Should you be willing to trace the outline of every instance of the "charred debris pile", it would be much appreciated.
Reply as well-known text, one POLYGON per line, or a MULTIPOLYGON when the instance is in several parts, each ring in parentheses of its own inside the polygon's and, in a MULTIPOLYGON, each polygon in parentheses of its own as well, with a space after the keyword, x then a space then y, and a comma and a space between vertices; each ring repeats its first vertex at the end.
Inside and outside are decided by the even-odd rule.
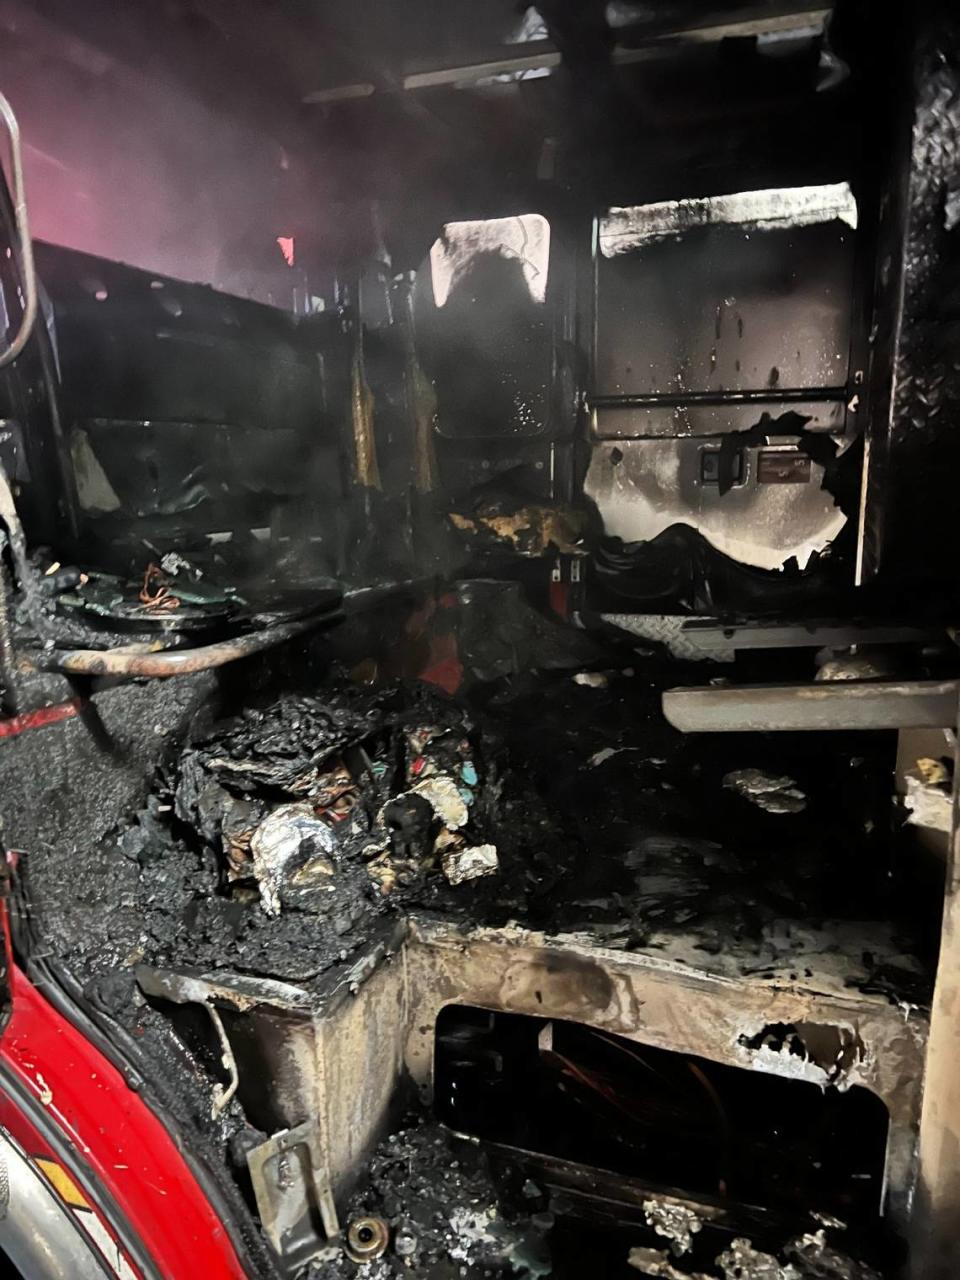
POLYGON ((493 1157, 420 1115, 412 1113, 401 1128, 383 1141, 370 1161, 367 1181, 352 1199, 344 1246, 333 1245, 305 1273, 304 1280, 394 1280, 413 1274, 437 1279, 575 1277, 591 1273, 612 1277, 657 1276, 672 1280, 880 1280, 879 1273, 844 1250, 844 1228, 837 1220, 811 1220, 811 1230, 757 1243, 744 1236, 725 1237, 711 1231, 692 1210, 650 1199, 641 1208, 637 1226, 609 1223, 604 1230, 577 1220, 565 1195, 526 1175, 524 1170, 493 1157))
POLYGON ((468 915, 476 923, 502 924, 514 914, 537 914, 536 901, 548 893, 575 852, 535 794, 509 769, 503 737, 463 707, 425 684, 405 682, 371 688, 336 679, 317 694, 288 694, 215 727, 159 768, 147 805, 104 842, 105 875, 125 888, 100 940, 80 940, 77 961, 98 973, 147 961, 233 969, 307 984, 365 940, 377 918, 415 906, 468 915))
POLYGON ((113 902, 84 936, 52 919, 48 931, 71 939, 69 960, 81 977, 148 963, 231 970, 306 984, 347 959, 384 917, 426 913, 453 919, 464 927, 517 925, 549 934, 576 934, 606 948, 650 951, 694 967, 797 981, 824 972, 840 985, 884 992, 893 1000, 924 1001, 925 970, 916 957, 914 921, 897 909, 896 886, 876 871, 891 814, 882 782, 887 745, 862 737, 812 755, 805 743, 737 736, 685 738, 668 727, 659 711, 660 671, 626 666, 615 650, 590 670, 518 673, 473 684, 453 698, 418 680, 364 686, 333 674, 308 691, 274 693, 173 748, 155 777, 147 802, 101 842, 97 893, 113 902), (823 859, 825 841, 839 852, 823 859))

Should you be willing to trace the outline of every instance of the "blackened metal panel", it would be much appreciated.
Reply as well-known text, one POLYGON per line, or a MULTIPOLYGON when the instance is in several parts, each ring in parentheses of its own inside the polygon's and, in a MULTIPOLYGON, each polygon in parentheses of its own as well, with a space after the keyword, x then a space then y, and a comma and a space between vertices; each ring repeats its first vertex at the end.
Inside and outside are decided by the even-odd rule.
POLYGON ((850 343, 854 232, 845 222, 835 219, 826 223, 764 230, 746 225, 705 225, 607 257, 601 250, 597 260, 597 315, 594 396, 675 396, 764 390, 776 397, 779 390, 846 387, 850 343))
POLYGON ((121 573, 142 567, 145 546, 162 552, 173 547, 203 555, 211 538, 224 547, 238 534, 235 548, 217 553, 244 562, 272 562, 296 548, 319 573, 336 573, 339 562, 338 510, 344 491, 341 464, 347 352, 336 316, 299 320, 277 309, 62 248, 37 245, 38 268, 52 302, 60 373, 59 398, 81 526, 79 546, 67 550, 61 530, 56 535, 57 550, 121 573))
POLYGON ((306 340, 292 315, 264 305, 41 242, 36 251, 38 270, 53 303, 58 336, 64 400, 68 418, 228 423, 259 428, 281 420, 285 426, 312 430, 322 396, 316 347, 306 340))
POLYGON ((736 400, 719 396, 701 399, 662 397, 640 403, 605 403, 593 409, 593 434, 602 439, 624 439, 702 437, 716 436, 732 432, 747 432, 755 427, 765 412, 777 414, 786 409, 804 419, 804 431, 838 435, 845 432, 846 406, 843 399, 811 399, 806 396, 788 399, 772 394, 761 399, 747 398, 736 400))
POLYGON ((630 556, 680 528, 693 531, 722 557, 754 570, 802 572, 832 547, 848 520, 847 505, 839 503, 836 470, 859 472, 857 455, 847 449, 856 406, 849 391, 858 208, 848 182, 791 186, 609 210, 598 226, 595 248, 594 361, 590 400, 594 441, 585 489, 599 509, 606 535, 628 548, 630 556))
POLYGON ((862 519, 862 572, 864 579, 878 577, 897 590, 916 589, 921 601, 956 599, 955 507, 960 461, 960 205, 960 18, 955 5, 933 3, 910 9, 915 21, 911 74, 889 90, 905 99, 906 126, 895 134, 878 266, 876 336, 870 374, 870 418, 866 496, 862 519))

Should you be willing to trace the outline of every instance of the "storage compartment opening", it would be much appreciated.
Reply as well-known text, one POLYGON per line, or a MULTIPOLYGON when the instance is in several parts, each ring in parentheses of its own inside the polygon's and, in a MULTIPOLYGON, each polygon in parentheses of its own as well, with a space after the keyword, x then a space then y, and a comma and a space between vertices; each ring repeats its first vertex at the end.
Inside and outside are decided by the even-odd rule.
MULTIPOLYGON (((864 1087, 837 1089, 640 1044, 610 1032, 576 1023, 449 1004, 438 1015, 435 1060, 435 1108, 439 1119, 457 1132, 488 1142, 603 1170, 684 1195, 734 1202, 789 1215, 807 1209, 854 1224, 875 1219, 881 1208, 888 1120, 884 1104, 864 1087)), ((799 1075, 806 1057, 824 1051, 828 1028, 765 1028, 771 1051, 775 1042, 796 1061, 799 1075)))

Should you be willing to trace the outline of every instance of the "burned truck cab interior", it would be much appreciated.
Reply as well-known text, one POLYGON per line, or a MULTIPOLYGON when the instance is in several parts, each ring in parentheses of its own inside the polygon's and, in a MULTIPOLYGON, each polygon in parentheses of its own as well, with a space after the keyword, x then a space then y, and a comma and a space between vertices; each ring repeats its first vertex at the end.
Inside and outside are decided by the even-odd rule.
MULTIPOLYGON (((91 1044, 171 1135, 244 1275, 278 1280, 634 1276, 687 1280, 953 1280, 960 1272, 960 901, 954 861, 960 598, 954 522, 960 413, 960 20, 949 4, 671 3, 252 3, 188 0, 118 19, 119 5, 0 0, 2 113, 13 156, 0 222, 0 810, 5 857, 6 1017, 29 990, 91 1044), (161 230, 165 195, 133 212, 119 189, 162 151, 164 92, 177 99, 176 197, 194 212, 161 230), (225 177, 228 128, 273 155, 269 179, 245 141, 243 183, 225 177), (28 70, 39 57, 63 76, 56 106, 28 70), (186 165, 208 120, 210 189, 186 165), (242 225, 230 201, 260 183, 242 225), (118 166, 95 173, 90 137, 118 166)), ((58 1091, 28 1040, 0 1031, 0 1094, 15 1068, 48 1111, 58 1091)), ((187 1277, 146 1259, 118 1228, 113 1275, 187 1277)), ((97 1174, 121 1207, 137 1171, 118 1157, 97 1174)))

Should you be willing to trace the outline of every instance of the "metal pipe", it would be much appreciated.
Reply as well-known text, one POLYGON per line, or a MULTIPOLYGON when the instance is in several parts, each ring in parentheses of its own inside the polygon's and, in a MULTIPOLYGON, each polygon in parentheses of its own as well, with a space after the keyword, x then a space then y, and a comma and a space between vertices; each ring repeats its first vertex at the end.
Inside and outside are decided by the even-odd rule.
POLYGON ((280 624, 209 645, 186 650, 147 652, 139 645, 102 650, 78 650, 44 653, 35 660, 38 668, 78 675, 118 677, 148 677, 163 678, 213 669, 266 650, 324 624, 339 620, 343 615, 338 611, 280 624))
POLYGON ((21 274, 25 298, 23 315, 18 333, 7 349, 0 354, 0 369, 18 357, 29 338, 36 320, 38 305, 37 285, 25 194, 19 124, 9 102, 0 92, 0 114, 9 132, 12 176, 12 190, 21 274))

